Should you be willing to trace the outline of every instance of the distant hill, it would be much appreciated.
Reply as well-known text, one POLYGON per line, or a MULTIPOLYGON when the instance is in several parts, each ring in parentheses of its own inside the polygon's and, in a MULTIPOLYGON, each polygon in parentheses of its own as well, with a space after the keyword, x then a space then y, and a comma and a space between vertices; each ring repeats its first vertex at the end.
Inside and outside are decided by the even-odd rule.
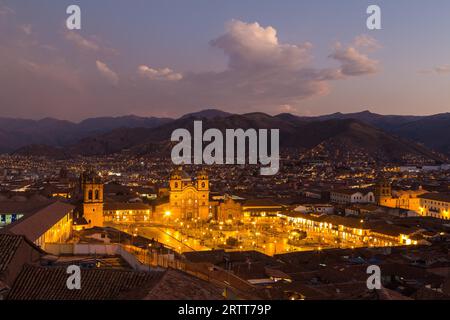
POLYGON ((153 128, 172 121, 172 119, 152 117, 148 118, 133 116, 125 116, 121 117, 113 117, 93 118, 87 119, 79 123, 74 123, 69 121, 47 118, 40 120, 17 119, 11 118, 0 118, 0 153, 10 152, 29 145, 44 145, 58 147, 62 147, 76 142, 85 137, 100 133, 108 132, 121 127, 128 128, 144 127, 149 128, 153 128))
POLYGON ((423 144, 428 147, 432 148, 448 155, 450 155, 450 113, 445 113, 422 118, 418 120, 406 123, 397 127, 391 129, 392 132, 398 135, 423 144))
POLYGON ((46 145, 41 145, 31 144, 33 145, 28 145, 18 149, 12 153, 13 155, 32 156, 39 156, 51 158, 56 159, 66 159, 70 157, 63 148, 54 147, 46 145))
POLYGON ((174 119, 166 118, 147 117, 129 116, 123 116, 121 117, 107 117, 93 118, 87 119, 79 123, 77 126, 78 129, 84 132, 105 132, 113 130, 121 127, 128 128, 135 128, 139 127, 148 128, 153 128, 172 121, 174 119))
POLYGON ((424 118, 421 116, 414 116, 392 115, 382 115, 370 112, 366 110, 361 112, 344 114, 339 112, 328 115, 309 117, 296 116, 291 114, 281 114, 276 116, 284 119, 290 118, 295 119, 299 121, 318 121, 338 119, 342 120, 349 119, 354 119, 374 126, 380 128, 384 130, 390 130, 395 127, 409 122, 418 120, 424 118))
POLYGON ((431 116, 412 116, 380 115, 367 111, 346 114, 338 113, 315 117, 304 117, 285 113, 273 116, 262 113, 230 114, 213 108, 185 115, 177 119, 129 116, 116 117, 91 118, 78 123, 48 118, 40 121, 16 119, 0 118, 0 152, 11 152, 15 150, 20 154, 58 154, 60 148, 64 149, 66 154, 98 155, 115 153, 127 150, 138 154, 167 151, 170 146, 170 136, 176 128, 186 128, 192 132, 194 120, 202 120, 204 129, 213 128, 224 130, 228 128, 268 128, 280 128, 280 142, 282 147, 293 147, 308 150, 319 148, 334 149, 339 155, 339 149, 357 150, 366 152, 375 158, 384 158, 399 162, 407 155, 419 156, 437 160, 443 160, 434 150, 450 156, 450 113, 431 116), (47 150, 44 146, 56 148, 47 150))
POLYGON ((354 119, 381 129, 387 132, 400 136, 400 137, 420 143, 427 147, 450 156, 450 113, 440 114, 429 116, 378 115, 369 111, 363 111, 363 112, 343 114, 344 113, 336 113, 328 115, 313 117, 307 117, 297 116, 286 113, 277 115, 276 117, 290 121, 305 122, 312 122, 336 119, 354 119))
POLYGON ((203 130, 210 128, 216 128, 223 131, 228 128, 239 128, 246 129, 253 128, 280 129, 280 141, 281 147, 310 150, 320 145, 330 148, 332 153, 341 154, 355 150, 364 152, 376 160, 399 162, 412 156, 439 161, 444 159, 422 146, 390 134, 363 122, 352 119, 332 119, 320 121, 304 121, 294 118, 275 117, 262 113, 251 113, 240 115, 232 115, 221 118, 204 119, 194 116, 184 117, 156 128, 124 128, 115 130, 111 132, 83 139, 78 143, 70 147, 70 151, 76 154, 93 155, 109 154, 126 149, 135 152, 144 149, 151 153, 153 146, 163 144, 168 142, 173 131, 178 128, 184 128, 193 133, 193 121, 203 119, 203 130))
POLYGON ((201 111, 187 114, 182 116, 181 119, 194 117, 195 118, 204 119, 223 118, 231 115, 231 113, 226 112, 216 109, 206 109, 201 111))

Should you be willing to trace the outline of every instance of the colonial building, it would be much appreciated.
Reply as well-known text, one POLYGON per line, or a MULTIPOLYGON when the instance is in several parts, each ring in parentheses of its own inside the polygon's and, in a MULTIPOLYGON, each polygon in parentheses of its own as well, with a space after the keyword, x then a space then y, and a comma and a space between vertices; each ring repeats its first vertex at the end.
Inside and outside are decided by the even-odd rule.
POLYGON ((121 223, 127 224, 136 223, 141 223, 150 222, 152 212, 151 207, 147 204, 142 203, 138 202, 134 203, 107 202, 104 205, 103 213, 104 211, 104 219, 106 222, 121 223))
POLYGON ((420 213, 420 196, 424 194, 429 193, 425 190, 421 188, 417 190, 396 190, 392 192, 392 196, 384 198, 381 202, 380 205, 387 207, 403 209, 420 213))
POLYGON ((450 193, 427 193, 420 196, 419 195, 420 201, 419 214, 421 215, 428 216, 448 220, 450 219, 450 193))
POLYGON ((69 204, 57 201, 48 203, 29 212, 25 212, 23 217, 0 229, 0 233, 6 233, 24 236, 36 245, 44 249, 47 243, 64 243, 70 238, 72 233, 73 211, 75 207, 69 204))
POLYGON ((348 242, 352 243, 356 246, 385 246, 408 245, 417 245, 418 241, 413 239, 414 235, 418 232, 419 228, 415 227, 403 227, 389 224, 384 222, 372 223, 352 217, 345 217, 334 215, 329 215, 307 214, 299 212, 286 212, 279 215, 279 216, 300 227, 300 229, 337 237, 348 242))
POLYGON ((376 185, 375 197, 378 205, 386 207, 394 208, 403 209, 416 212, 420 214, 420 196, 428 192, 420 186, 418 190, 392 190, 391 184, 385 180, 383 180, 376 185))
POLYGON ((155 211, 161 215, 171 219, 179 219, 183 220, 198 219, 206 220, 211 217, 211 211, 209 199, 209 179, 207 174, 204 170, 198 172, 195 179, 192 179, 181 167, 172 172, 169 182, 169 201, 158 205, 155 211))
POLYGON ((250 218, 259 217, 277 217, 278 214, 284 210, 284 206, 280 204, 275 202, 271 199, 251 199, 244 202, 242 207, 244 217, 250 218))
POLYGON ((236 221, 242 219, 242 207, 241 203, 236 200, 231 196, 225 194, 222 199, 218 201, 216 205, 212 205, 215 210, 215 218, 219 221, 231 222, 234 220, 236 221))
POLYGON ((348 189, 337 190, 331 191, 330 197, 332 202, 341 204, 360 203, 375 203, 375 196, 373 192, 368 190, 348 189))

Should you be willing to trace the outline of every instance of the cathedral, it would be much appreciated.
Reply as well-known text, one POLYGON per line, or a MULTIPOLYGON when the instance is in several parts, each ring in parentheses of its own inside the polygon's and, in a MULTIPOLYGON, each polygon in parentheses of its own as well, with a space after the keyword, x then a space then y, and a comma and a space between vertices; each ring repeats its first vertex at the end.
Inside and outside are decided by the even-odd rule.
POLYGON ((209 179, 207 173, 202 170, 198 172, 195 179, 192 179, 182 168, 178 168, 171 173, 169 181, 169 201, 158 206, 156 211, 171 219, 189 220, 194 219, 208 220, 211 216, 211 210, 209 199, 209 179))

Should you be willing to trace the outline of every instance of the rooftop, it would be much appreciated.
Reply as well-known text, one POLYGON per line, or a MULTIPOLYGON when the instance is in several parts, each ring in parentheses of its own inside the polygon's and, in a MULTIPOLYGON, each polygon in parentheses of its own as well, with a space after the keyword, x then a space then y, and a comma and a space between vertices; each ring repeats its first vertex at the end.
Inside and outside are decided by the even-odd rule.
POLYGON ((106 269, 81 269, 81 290, 69 290, 66 285, 67 277, 66 268, 56 267, 45 267, 25 265, 15 282, 7 298, 11 300, 139 300, 144 299, 153 300, 222 299, 221 290, 212 284, 176 270, 141 272, 106 269))
POLYGON ((449 202, 450 204, 450 193, 425 193, 427 194, 420 195, 419 198, 430 200, 445 202, 449 202))
POLYGON ((30 241, 35 241, 43 234, 65 216, 72 211, 75 207, 69 204, 57 201, 56 201, 27 215, 21 219, 11 224, 0 230, 0 233, 12 233, 18 235, 25 235, 30 241))

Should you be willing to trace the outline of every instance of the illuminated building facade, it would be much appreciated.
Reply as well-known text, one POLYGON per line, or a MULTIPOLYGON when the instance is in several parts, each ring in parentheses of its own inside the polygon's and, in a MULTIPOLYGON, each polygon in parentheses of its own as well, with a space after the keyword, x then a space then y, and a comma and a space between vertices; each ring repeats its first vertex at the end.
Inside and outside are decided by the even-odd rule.
POLYGON ((85 219, 88 223, 90 227, 99 226, 97 227, 102 227, 104 223, 103 208, 104 201, 103 194, 103 184, 100 177, 91 172, 83 174, 80 178, 81 182, 81 186, 83 197, 83 215, 85 219))
POLYGON ((392 208, 398 208, 413 211, 423 215, 423 212, 420 212, 420 203, 421 201, 420 196, 428 192, 421 187, 417 190, 392 190, 391 184, 385 181, 380 182, 382 183, 377 184, 376 191, 376 197, 378 205, 392 208))
POLYGON ((283 213, 278 216, 286 219, 303 230, 310 231, 339 238, 343 240, 352 242, 356 246, 386 246, 409 245, 417 245, 419 242, 412 238, 416 230, 407 230, 401 227, 385 224, 372 225, 368 224, 362 220, 358 219, 333 215, 321 215, 297 213, 283 213))
POLYGON ((195 219, 205 220, 210 218, 209 185, 209 179, 207 173, 204 171, 199 171, 196 176, 196 179, 192 179, 181 167, 172 172, 169 182, 169 202, 158 206, 156 211, 165 216, 174 219, 188 220, 195 219))
POLYGON ((216 216, 218 221, 227 221, 240 220, 242 217, 242 205, 238 202, 234 200, 231 196, 225 195, 223 199, 223 201, 221 201, 215 206, 214 206, 216 210, 216 216))
POLYGON ((243 213, 244 217, 250 218, 257 217, 262 217, 260 218, 269 217, 277 217, 278 214, 283 211, 284 207, 270 199, 252 199, 244 202, 242 206, 243 213))
POLYGON ((31 241, 38 246, 45 249, 46 244, 53 243, 65 243, 70 237, 72 232, 73 216, 73 211, 75 207, 69 204, 57 201, 57 202, 48 203, 31 212, 25 213, 22 218, 1 229, 2 232, 25 236, 31 241))
POLYGON ((108 203, 108 202, 104 204, 103 213, 104 211, 104 221, 109 222, 128 224, 133 223, 141 223, 150 222, 152 211, 150 206, 146 204, 142 203, 108 203))
POLYGON ((449 220, 450 218, 450 193, 427 193, 419 196, 420 199, 419 214, 425 216, 429 216, 442 219, 449 220))
POLYGON ((335 203, 343 204, 360 203, 375 203, 375 196, 373 192, 368 190, 346 189, 336 190, 331 191, 330 196, 331 201, 335 203))

